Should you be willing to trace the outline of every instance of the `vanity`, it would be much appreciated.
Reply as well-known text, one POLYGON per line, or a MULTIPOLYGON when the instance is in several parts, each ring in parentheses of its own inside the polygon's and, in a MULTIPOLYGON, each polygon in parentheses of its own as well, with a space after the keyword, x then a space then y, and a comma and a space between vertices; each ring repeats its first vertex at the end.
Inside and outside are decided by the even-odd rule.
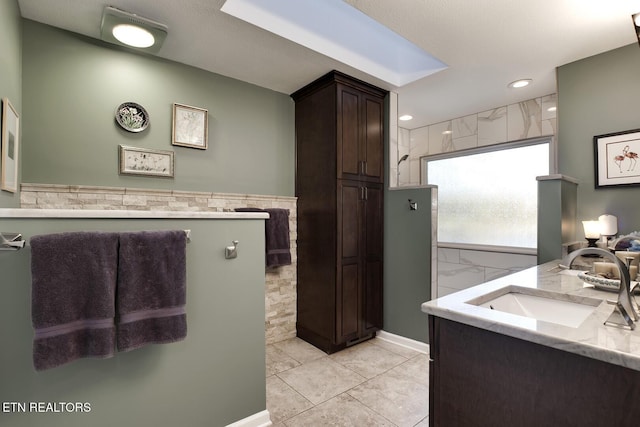
POLYGON ((562 270, 556 260, 422 304, 422 311, 428 315, 430 351, 429 421, 431 426, 634 426, 640 425, 640 324, 633 330, 604 325, 615 307, 606 300, 615 301, 618 294, 596 289, 579 278, 577 270, 562 270))

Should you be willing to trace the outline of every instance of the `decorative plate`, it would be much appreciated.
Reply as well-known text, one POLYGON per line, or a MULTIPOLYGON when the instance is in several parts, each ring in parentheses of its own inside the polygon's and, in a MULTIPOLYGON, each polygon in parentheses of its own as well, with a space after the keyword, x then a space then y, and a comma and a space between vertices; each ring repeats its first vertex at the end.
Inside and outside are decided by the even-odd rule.
MULTIPOLYGON (((578 275, 579 278, 585 282, 592 285, 597 289, 613 292, 618 292, 620 285, 620 279, 608 279, 591 272, 580 272, 578 275)), ((633 287, 636 283, 632 280, 631 286, 633 287)), ((636 294, 638 291, 636 288, 636 294)))
POLYGON ((150 122, 149 116, 146 110, 139 104, 132 102, 125 102, 117 107, 115 114, 116 123, 125 130, 131 132, 140 132, 146 129, 150 122))

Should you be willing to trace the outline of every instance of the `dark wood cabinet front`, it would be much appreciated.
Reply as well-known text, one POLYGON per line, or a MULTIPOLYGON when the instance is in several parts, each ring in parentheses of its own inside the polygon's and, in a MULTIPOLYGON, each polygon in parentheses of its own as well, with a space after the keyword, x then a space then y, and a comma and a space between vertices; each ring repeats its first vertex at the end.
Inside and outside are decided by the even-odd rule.
POLYGON ((384 163, 383 146, 383 123, 385 91, 336 72, 332 72, 293 94, 296 105, 296 193, 298 199, 298 289, 297 302, 298 314, 297 335, 330 354, 352 343, 375 336, 375 332, 382 328, 383 178, 384 163))
POLYGON ((362 179, 373 182, 383 183, 383 119, 384 99, 364 93, 353 87, 337 84, 337 136, 339 167, 337 173, 339 179, 362 179))

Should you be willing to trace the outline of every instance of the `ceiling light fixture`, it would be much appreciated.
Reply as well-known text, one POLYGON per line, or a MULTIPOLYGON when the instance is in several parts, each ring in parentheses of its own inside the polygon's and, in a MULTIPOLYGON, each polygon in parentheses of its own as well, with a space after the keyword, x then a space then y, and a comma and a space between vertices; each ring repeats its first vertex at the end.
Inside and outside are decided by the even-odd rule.
POLYGON ((550 112, 554 112, 558 109, 557 108, 556 106, 554 106, 547 108, 547 111, 550 112))
POLYGON ((508 84, 509 89, 510 88, 522 88, 527 86, 532 83, 532 79, 521 79, 512 82, 508 84))
POLYGON ((107 6, 103 13, 101 27, 101 36, 102 40, 115 44, 129 47, 133 47, 146 52, 154 53, 158 52, 167 34, 167 26, 152 20, 111 7, 107 6))
POLYGON ((398 119, 402 121, 408 121, 413 119, 413 116, 409 115, 403 115, 398 118, 398 119))
POLYGON ((632 20, 634 25, 634 29, 639 43, 640 43, 640 13, 637 13, 632 15, 632 20))

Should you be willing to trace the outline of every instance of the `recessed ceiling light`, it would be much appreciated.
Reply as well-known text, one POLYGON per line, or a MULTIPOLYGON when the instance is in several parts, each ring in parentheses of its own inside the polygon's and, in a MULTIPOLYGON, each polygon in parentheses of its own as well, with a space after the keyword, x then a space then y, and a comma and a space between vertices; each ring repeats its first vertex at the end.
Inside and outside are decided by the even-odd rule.
POLYGON ((391 84, 399 87, 447 68, 445 64, 420 47, 397 34, 343 0, 226 0, 220 10, 242 20, 334 59, 391 84))
POLYGON ((443 135, 447 135, 452 134, 452 131, 450 130, 446 130, 442 132, 443 135))
POLYGON ((519 79, 521 80, 517 80, 510 83, 508 85, 509 88, 520 88, 528 86, 531 82, 532 84, 532 79, 519 79))
POLYGON ((556 106, 554 106, 547 108, 547 111, 550 112, 554 112, 558 109, 557 108, 556 106))
POLYGON ((414 117, 410 115, 403 115, 398 118, 398 119, 402 121, 407 121, 412 119, 414 117))

